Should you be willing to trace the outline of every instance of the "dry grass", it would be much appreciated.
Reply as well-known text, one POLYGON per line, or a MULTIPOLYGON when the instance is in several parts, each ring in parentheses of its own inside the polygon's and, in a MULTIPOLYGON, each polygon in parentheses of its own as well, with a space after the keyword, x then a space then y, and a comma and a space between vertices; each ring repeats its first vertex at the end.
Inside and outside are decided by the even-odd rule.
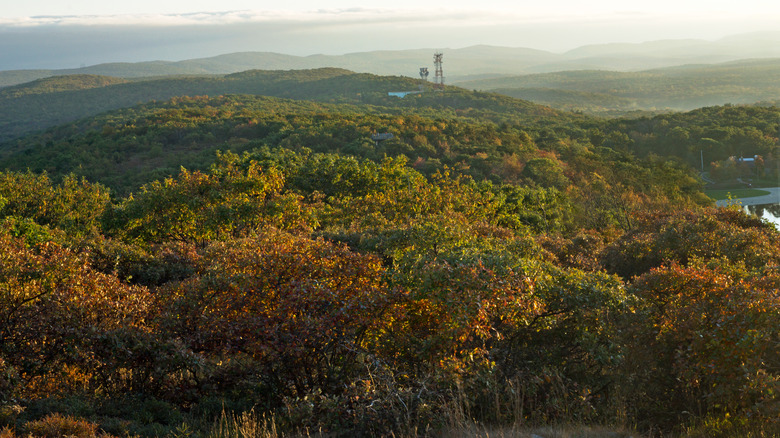
POLYGON ((55 413, 47 416, 39 420, 31 421, 25 424, 26 431, 31 435, 36 437, 51 438, 69 437, 82 438, 91 438, 97 436, 98 432, 98 426, 85 420, 62 415, 55 413))
POLYGON ((233 414, 226 414, 223 410, 221 418, 217 421, 208 435, 208 438, 279 438, 283 436, 278 433, 275 419, 272 415, 269 419, 266 415, 258 416, 253 410, 239 415, 233 414))
POLYGON ((461 438, 638 438, 644 436, 634 432, 621 430, 620 428, 596 427, 570 426, 536 428, 518 427, 494 428, 472 425, 472 427, 456 429, 449 429, 439 432, 438 436, 444 437, 461 438))
MULTIPOLYGON (((426 437, 459 438, 641 438, 652 438, 647 435, 642 435, 622 428, 570 426, 531 428, 523 426, 507 427, 500 428, 483 426, 473 423, 462 422, 461 424, 450 426, 438 431, 428 429, 423 431, 412 429, 411 432, 397 434, 390 432, 386 436, 396 438, 419 438, 426 437)), ((237 415, 222 413, 221 418, 216 422, 207 436, 209 438, 292 438, 311 437, 324 438, 332 435, 308 431, 292 433, 279 433, 275 417, 260 416, 251 411, 237 415)), ((342 433, 332 436, 347 436, 342 433)))

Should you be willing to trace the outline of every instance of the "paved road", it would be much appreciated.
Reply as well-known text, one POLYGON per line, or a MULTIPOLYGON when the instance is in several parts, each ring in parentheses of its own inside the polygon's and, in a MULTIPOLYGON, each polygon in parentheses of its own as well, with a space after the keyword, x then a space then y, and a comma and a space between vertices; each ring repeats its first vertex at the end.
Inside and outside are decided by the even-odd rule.
POLYGON ((768 195, 745 198, 741 198, 728 200, 720 200, 716 202, 716 206, 724 206, 736 203, 738 203, 744 206, 764 204, 780 204, 780 187, 775 188, 759 188, 756 190, 770 191, 768 195))

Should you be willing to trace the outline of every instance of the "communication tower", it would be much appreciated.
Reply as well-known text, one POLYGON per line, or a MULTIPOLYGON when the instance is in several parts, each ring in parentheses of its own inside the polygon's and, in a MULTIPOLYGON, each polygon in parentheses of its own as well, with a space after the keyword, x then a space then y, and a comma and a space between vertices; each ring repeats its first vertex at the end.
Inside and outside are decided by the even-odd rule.
POLYGON ((442 61, 443 53, 434 53, 435 76, 434 83, 434 88, 439 89, 444 89, 444 79, 442 65, 442 61))
POLYGON ((420 70, 420 76, 422 80, 427 81, 429 74, 428 68, 426 67, 421 67, 420 70))

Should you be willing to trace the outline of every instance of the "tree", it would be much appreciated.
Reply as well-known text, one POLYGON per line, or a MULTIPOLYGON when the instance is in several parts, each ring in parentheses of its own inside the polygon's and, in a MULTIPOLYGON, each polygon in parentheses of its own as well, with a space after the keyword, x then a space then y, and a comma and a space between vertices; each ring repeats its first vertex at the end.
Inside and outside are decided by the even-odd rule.
POLYGON ((300 196, 284 191, 285 180, 283 174, 275 169, 261 170, 257 163, 250 162, 245 168, 241 167, 235 155, 224 155, 209 173, 182 171, 176 179, 169 178, 162 182, 156 181, 143 187, 140 194, 127 198, 114 210, 108 214, 106 220, 110 232, 125 238, 157 243, 173 240, 203 244, 211 240, 247 235, 264 227, 273 226, 289 229, 306 229, 316 224, 310 210, 303 204, 300 196))
POLYGON ((698 211, 684 210, 672 213, 657 213, 641 218, 636 227, 607 246, 601 256, 601 264, 607 271, 615 273, 626 279, 642 274, 653 268, 676 262, 684 266, 694 259, 706 260, 724 258, 734 262, 742 262, 749 268, 754 269, 774 263, 780 263, 780 238, 772 226, 739 210, 711 208, 698 211))
POLYGON ((151 295, 145 288, 126 286, 114 276, 99 273, 88 266, 86 255, 75 253, 54 243, 46 242, 31 247, 21 239, 12 237, 6 228, 0 231, 0 345, 0 355, 24 377, 24 390, 30 395, 66 394, 79 388, 140 389, 148 383, 149 372, 155 369, 162 370, 159 352, 148 354, 143 361, 144 368, 138 366, 139 349, 124 350, 126 344, 145 344, 151 337, 146 323, 150 316, 151 295), (122 369, 133 369, 131 383, 124 380, 122 369))
POLYGON ((246 359, 243 369, 233 369, 235 379, 246 374, 260 382, 276 404, 285 396, 304 396, 312 391, 338 392, 343 384, 362 372, 361 362, 367 360, 367 346, 384 322, 383 316, 394 296, 383 282, 383 268, 376 257, 354 253, 343 247, 320 240, 313 240, 270 229, 249 238, 213 243, 206 247, 198 275, 181 283, 170 285, 159 296, 160 308, 165 309, 160 323, 169 336, 183 339, 192 350, 212 360, 213 378, 218 380, 222 358, 246 359))
POLYGON ((626 376, 632 404, 646 421, 662 421, 677 425, 686 414, 723 419, 730 415, 757 422, 776 421, 778 409, 774 392, 780 379, 780 357, 777 346, 780 335, 777 323, 780 318, 780 302, 777 295, 778 275, 774 268, 747 270, 744 265, 720 260, 705 262, 698 260, 686 267, 676 263, 650 271, 635 280, 630 290, 641 300, 634 312, 628 314, 623 330, 626 335, 626 376))
POLYGON ((526 163, 521 175, 526 178, 542 187, 547 188, 565 189, 570 183, 569 179, 563 174, 563 169, 560 163, 549 158, 534 158, 526 163))
POLYGON ((61 229, 72 239, 96 235, 100 230, 100 218, 109 203, 109 190, 99 184, 92 184, 83 179, 79 179, 71 175, 64 177, 60 184, 54 185, 45 174, 35 174, 29 171, 25 173, 9 172, 0 172, 0 208, 0 217, 12 216, 29 219, 40 225, 61 229))

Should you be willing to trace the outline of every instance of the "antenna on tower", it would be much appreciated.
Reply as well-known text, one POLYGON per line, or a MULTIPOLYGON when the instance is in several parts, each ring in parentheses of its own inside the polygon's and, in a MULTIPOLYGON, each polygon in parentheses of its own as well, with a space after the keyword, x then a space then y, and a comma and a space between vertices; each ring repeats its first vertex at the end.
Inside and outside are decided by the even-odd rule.
POLYGON ((426 67, 421 67, 420 70, 420 76, 422 80, 427 81, 429 74, 428 68, 426 67))
POLYGON ((444 89, 444 79, 442 65, 442 60, 443 54, 438 52, 434 54, 435 75, 434 82, 434 88, 439 89, 444 89))

